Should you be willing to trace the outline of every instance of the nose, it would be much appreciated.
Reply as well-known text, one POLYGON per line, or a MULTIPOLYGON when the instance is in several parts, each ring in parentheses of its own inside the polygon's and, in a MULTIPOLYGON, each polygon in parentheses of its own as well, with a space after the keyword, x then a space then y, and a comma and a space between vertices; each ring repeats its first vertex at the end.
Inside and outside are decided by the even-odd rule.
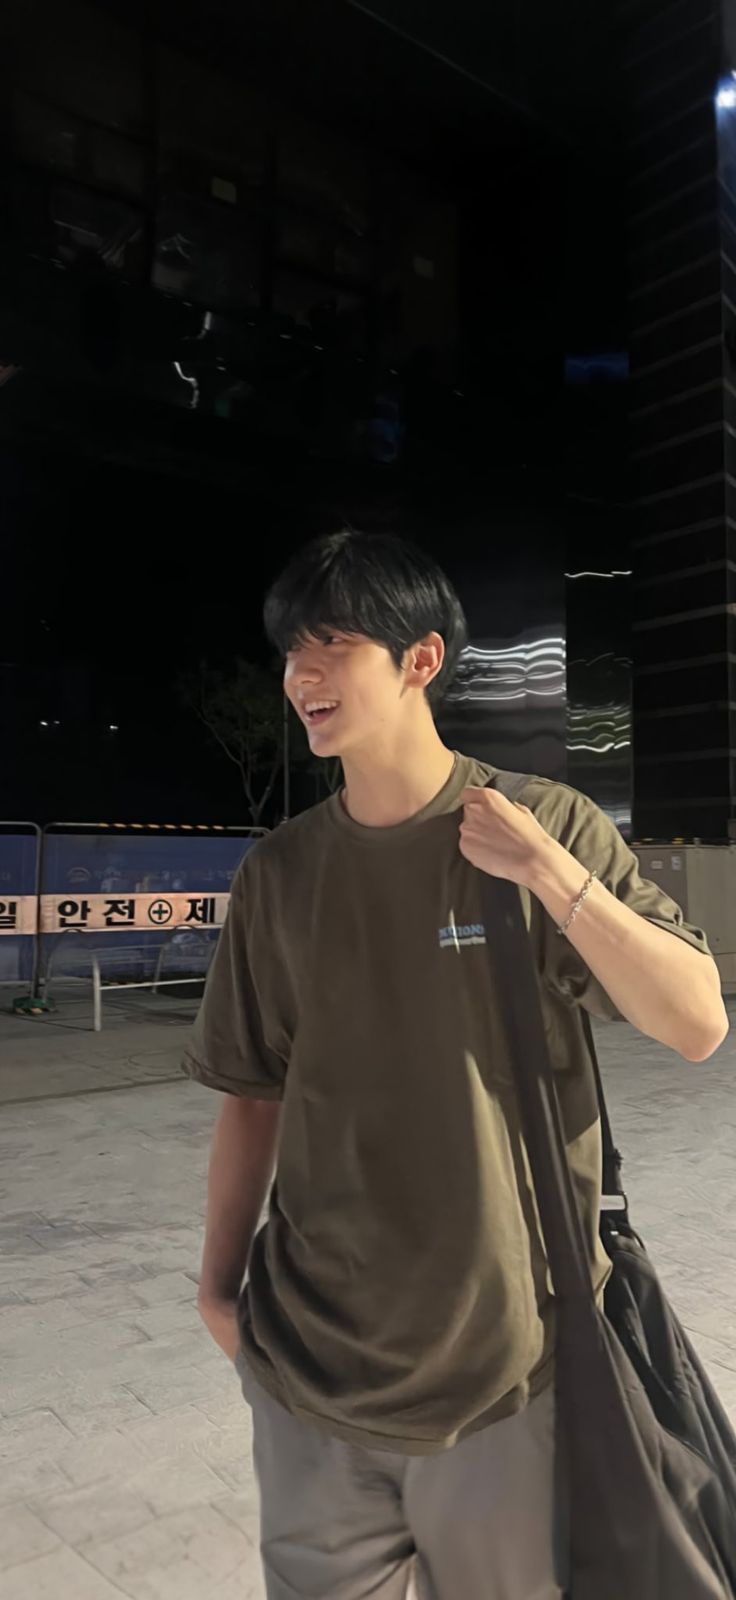
POLYGON ((287 660, 285 672, 285 683, 290 688, 296 690, 311 686, 318 685, 322 681, 323 675, 322 667, 317 652, 309 646, 302 646, 292 652, 287 660))

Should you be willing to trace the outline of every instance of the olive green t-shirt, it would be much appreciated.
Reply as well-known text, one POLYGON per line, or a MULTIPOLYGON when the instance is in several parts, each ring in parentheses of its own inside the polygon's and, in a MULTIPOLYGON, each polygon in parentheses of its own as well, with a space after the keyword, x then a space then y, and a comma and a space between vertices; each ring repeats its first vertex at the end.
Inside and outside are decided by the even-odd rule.
MULTIPOLYGON (((402 826, 368 829, 350 820, 338 795, 275 832, 251 850, 240 867, 185 1068, 191 1076, 228 1094, 283 1101, 277 1173, 267 1223, 256 1239, 240 1311, 244 1353, 259 1382, 292 1413, 350 1442, 412 1454, 431 1453, 520 1408, 552 1379, 554 1304, 521 1127, 513 1064, 496 1002, 482 919, 478 875, 457 848, 463 788, 488 784, 494 769, 460 756, 448 784, 425 811, 402 826)), ((601 1150, 595 1086, 581 1006, 601 1019, 617 1015, 604 991, 534 897, 522 891, 574 1178, 581 1206, 596 1289, 604 1284, 609 1265, 598 1239, 601 1150)), ((633 910, 705 951, 704 935, 685 926, 678 907, 639 874, 637 863, 616 829, 590 800, 560 784, 531 777, 521 797, 548 831, 633 910)))

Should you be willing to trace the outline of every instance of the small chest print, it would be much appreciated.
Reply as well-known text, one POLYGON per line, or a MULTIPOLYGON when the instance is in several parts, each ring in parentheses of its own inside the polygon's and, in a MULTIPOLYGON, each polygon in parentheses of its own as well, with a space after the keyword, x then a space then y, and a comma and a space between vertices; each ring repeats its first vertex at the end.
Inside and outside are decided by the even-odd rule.
POLYGON ((464 924, 458 924, 452 921, 449 925, 439 930, 439 944, 441 949, 454 949, 459 950, 464 947, 483 945, 487 944, 485 927, 482 923, 464 924))

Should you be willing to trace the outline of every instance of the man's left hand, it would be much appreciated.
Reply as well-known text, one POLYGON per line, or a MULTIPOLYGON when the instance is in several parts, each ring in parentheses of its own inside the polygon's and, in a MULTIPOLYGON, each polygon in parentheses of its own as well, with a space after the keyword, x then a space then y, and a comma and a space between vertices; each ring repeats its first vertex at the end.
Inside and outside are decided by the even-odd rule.
MULTIPOLYGON (((598 880, 566 936, 610 999, 614 1008, 640 1031, 696 1063, 708 1059, 728 1033, 728 1020, 722 999, 719 973, 714 960, 639 914, 598 880)), ((468 789, 463 796, 464 814, 460 829, 460 848, 463 856, 479 870, 529 888, 557 927, 564 926, 588 877, 588 869, 559 842, 550 837, 527 808, 490 789, 468 789)))
POLYGON ((487 873, 531 888, 537 871, 555 848, 555 844, 527 807, 513 803, 497 791, 489 788, 468 788, 463 795, 464 816, 460 828, 460 849, 463 856, 475 867, 487 873))

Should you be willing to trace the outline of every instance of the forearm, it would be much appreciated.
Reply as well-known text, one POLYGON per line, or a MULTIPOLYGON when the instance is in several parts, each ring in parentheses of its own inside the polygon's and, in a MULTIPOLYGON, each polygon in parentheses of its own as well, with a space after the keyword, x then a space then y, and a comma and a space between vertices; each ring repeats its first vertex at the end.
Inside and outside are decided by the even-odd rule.
MULTIPOLYGON (((566 935, 622 1015, 643 1033, 694 1061, 705 1059, 718 1047, 729 1027, 721 995, 718 971, 711 958, 630 910, 597 880, 566 935)), ((558 927, 565 922, 587 878, 589 869, 553 840, 536 865, 530 887, 558 927)))
POLYGON ((200 1281, 200 1302, 236 1300, 241 1288, 253 1242, 274 1171, 280 1114, 280 1104, 227 1096, 224 1101, 215 1129, 210 1154, 206 1229, 200 1281))

